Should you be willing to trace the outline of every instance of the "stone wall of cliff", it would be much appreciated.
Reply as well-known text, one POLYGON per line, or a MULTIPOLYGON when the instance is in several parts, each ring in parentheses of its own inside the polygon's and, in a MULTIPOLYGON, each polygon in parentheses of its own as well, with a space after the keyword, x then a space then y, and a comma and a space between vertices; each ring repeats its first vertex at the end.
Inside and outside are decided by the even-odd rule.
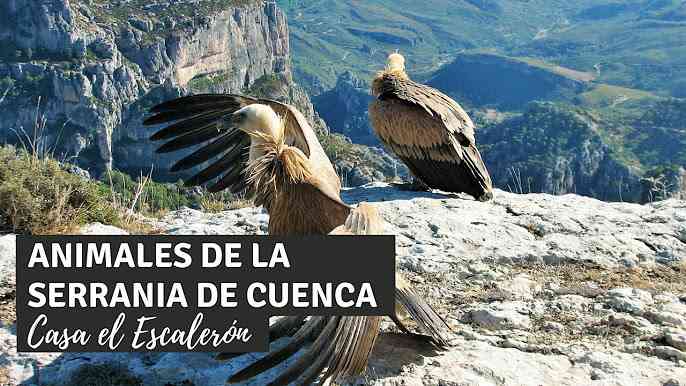
POLYGON ((153 146, 147 139, 151 130, 142 127, 141 118, 148 108, 165 99, 193 91, 240 92, 267 74, 280 74, 290 80, 288 27, 284 15, 275 4, 258 1, 235 1, 220 7, 213 1, 197 1, 193 8, 154 3, 138 7, 145 12, 133 12, 128 8, 100 2, 61 0, 38 2, 31 0, 11 0, 0 5, 0 16, 9 23, 0 24, 0 38, 3 48, 0 59, 0 96, 7 92, 0 114, 0 141, 14 142, 25 133, 32 139, 37 120, 44 123, 43 143, 61 157, 75 160, 92 169, 101 170, 110 166, 131 171, 149 168, 154 164, 162 172, 170 160, 153 155, 153 146))

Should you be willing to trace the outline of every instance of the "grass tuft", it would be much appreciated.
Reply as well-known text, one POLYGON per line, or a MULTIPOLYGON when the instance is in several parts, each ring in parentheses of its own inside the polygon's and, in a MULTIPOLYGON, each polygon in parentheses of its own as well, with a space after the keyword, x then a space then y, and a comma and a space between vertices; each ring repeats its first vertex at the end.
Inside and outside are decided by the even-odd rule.
POLYGON ((117 225, 122 221, 119 211, 109 202, 109 190, 105 185, 85 179, 65 171, 58 162, 50 158, 38 158, 22 150, 18 150, 11 146, 0 147, 0 186, 0 231, 9 231, 17 233, 40 234, 61 234, 74 232, 79 226, 94 222, 117 225))
POLYGON ((244 208, 254 206, 254 203, 250 200, 232 195, 233 194, 219 193, 207 193, 200 196, 198 200, 202 211, 210 213, 218 213, 224 211, 244 208))

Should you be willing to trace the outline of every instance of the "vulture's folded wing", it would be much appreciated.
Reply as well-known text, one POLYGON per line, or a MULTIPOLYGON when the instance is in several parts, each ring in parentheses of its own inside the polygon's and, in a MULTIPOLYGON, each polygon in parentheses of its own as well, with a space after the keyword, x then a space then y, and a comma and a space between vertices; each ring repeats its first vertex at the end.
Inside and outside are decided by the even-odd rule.
POLYGON ((381 94, 369 105, 369 117, 374 130, 386 147, 403 161, 414 175, 430 187, 453 192, 465 192, 479 199, 490 199, 492 195, 492 184, 490 176, 475 143, 473 123, 467 114, 454 100, 435 89, 392 74, 383 76, 377 80, 381 94))
MULTIPOLYGON (((232 113, 248 105, 257 103, 269 105, 284 119, 286 144, 296 147, 306 155, 310 156, 312 141, 317 137, 306 120, 298 110, 289 105, 266 99, 259 99, 237 95, 203 94, 183 97, 160 104, 151 109, 152 115, 144 121, 144 125, 158 125, 165 124, 166 126, 151 136, 152 141, 167 141, 157 149, 157 153, 166 153, 198 146, 196 150, 173 165, 169 171, 174 172, 186 170, 210 161, 209 165, 185 181, 187 186, 199 185, 214 181, 209 188, 210 191, 219 191, 229 188, 235 192, 244 190, 246 186, 244 172, 248 158, 249 136, 235 127, 231 127, 229 118, 232 113)), ((318 142, 314 146, 320 148, 318 142)))
POLYGON ((451 98, 438 90, 429 86, 418 83, 406 78, 397 76, 392 74, 383 76, 379 98, 381 100, 386 100, 395 99, 419 108, 425 112, 428 116, 437 118, 445 123, 444 130, 448 133, 458 138, 460 143, 466 146, 470 144, 475 145, 474 124, 469 116, 459 104, 451 98))

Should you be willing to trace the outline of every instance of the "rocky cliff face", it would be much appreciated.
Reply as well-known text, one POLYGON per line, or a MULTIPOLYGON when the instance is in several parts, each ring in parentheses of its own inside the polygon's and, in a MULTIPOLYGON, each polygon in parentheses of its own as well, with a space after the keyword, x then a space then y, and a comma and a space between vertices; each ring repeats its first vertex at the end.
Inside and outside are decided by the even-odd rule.
POLYGON ((338 132, 347 136, 356 143, 376 146, 380 146, 380 142, 374 133, 368 118, 368 106, 372 99, 367 82, 356 77, 353 73, 348 71, 339 76, 335 87, 313 98, 313 102, 326 122, 338 132))
POLYGON ((8 22, 0 25, 0 38, 5 48, 0 66, 0 93, 8 89, 0 114, 0 139, 16 142, 17 131, 33 137, 36 118, 44 123, 44 144, 57 149, 57 154, 67 158, 75 158, 84 165, 101 169, 112 165, 130 171, 148 168, 157 163, 162 171, 168 160, 164 157, 152 158, 153 146, 146 140, 151 130, 142 128, 141 119, 145 110, 160 101, 194 90, 240 92, 267 74, 279 74, 290 80, 288 28, 285 17, 275 4, 258 1, 238 1, 220 2, 205 0, 190 5, 154 3, 146 5, 135 3, 56 0, 37 2, 29 0, 11 0, 0 5, 0 16, 8 22))
MULTIPOLYGON (((155 145, 147 139, 154 130, 140 124, 148 109, 157 103, 189 93, 244 93, 288 102, 299 108, 322 137, 328 135, 328 127, 315 111, 306 91, 292 81, 288 29, 284 15, 274 3, 257 0, 206 0, 191 2, 157 2, 149 4, 142 1, 116 2, 53 0, 39 4, 28 0, 13 0, 0 5, 0 16, 11 21, 0 28, 0 142, 19 142, 30 147, 35 141, 38 148, 95 172, 112 167, 137 175, 142 170, 153 168, 156 177, 168 179, 180 178, 168 174, 168 168, 179 155, 155 155, 155 145)), ((335 149, 333 159, 350 184, 356 185, 397 175, 394 161, 381 151, 374 152, 358 145, 353 152, 335 149)))
MULTIPOLYGON (((481 203, 451 194, 401 192, 382 183, 344 191, 343 198, 347 203, 372 202, 387 222, 387 233, 396 235, 397 266, 456 331, 454 347, 441 352, 394 332, 391 321, 386 321, 364 378, 350 384, 391 385, 512 385, 677 386, 686 384, 686 202, 674 199, 647 205, 608 203, 575 195, 517 194, 497 191, 493 202, 481 203)), ((11 327, 0 328, 0 384, 75 384, 87 374, 98 374, 97 382, 108 382, 107 375, 136 381, 146 385, 220 385, 237 370, 256 359, 253 355, 245 355, 228 362, 216 362, 210 353, 165 353, 25 354, 16 352, 16 337, 11 327)), ((246 208, 213 214, 188 209, 172 212, 156 224, 164 234, 265 234, 269 216, 260 208, 246 208)), ((11 326, 15 277, 14 235, 0 237, 0 316, 11 326)), ((89 226, 84 231, 90 234, 121 234, 122 230, 104 226, 89 226)), ((273 378, 273 371, 249 384, 264 384, 273 378)), ((275 371, 284 371, 283 363, 275 371)))
POLYGON ((504 120, 499 123, 483 125, 477 138, 496 186, 518 193, 545 192, 556 194, 577 193, 608 201, 651 202, 665 199, 683 197, 686 191, 684 183, 684 169, 677 164, 681 161, 678 149, 684 133, 680 129, 666 128, 648 124, 652 120, 644 119, 638 131, 624 138, 640 137, 642 141, 618 146, 616 137, 611 134, 614 127, 598 114, 577 107, 561 104, 536 102, 529 105, 524 113, 504 120), (626 155, 632 150, 639 155, 638 161, 626 155), (664 165, 656 168, 655 163, 664 165))

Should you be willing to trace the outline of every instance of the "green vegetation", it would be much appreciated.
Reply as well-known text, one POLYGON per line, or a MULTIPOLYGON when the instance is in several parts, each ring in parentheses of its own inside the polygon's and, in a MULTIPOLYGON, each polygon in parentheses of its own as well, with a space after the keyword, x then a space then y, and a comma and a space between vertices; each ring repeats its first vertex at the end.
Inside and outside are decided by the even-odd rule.
POLYGON ((677 186, 686 163, 686 132, 683 117, 686 100, 666 100, 630 90, 612 88, 592 91, 604 108, 581 107, 563 103, 539 102, 530 104, 523 114, 508 117, 501 121, 491 122, 485 120, 478 136, 482 152, 497 185, 506 189, 529 191, 565 192, 572 182, 576 192, 607 200, 649 201, 668 197, 682 187, 677 186), (599 96, 606 92, 610 95, 634 95, 640 101, 638 107, 627 101, 608 105, 605 98, 599 96))
POLYGON ((576 148, 584 141, 596 136, 589 124, 590 120, 583 110, 551 103, 532 103, 523 116, 499 124, 498 130, 488 130, 483 139, 486 143, 493 144, 484 146, 485 153, 490 146, 505 146, 517 149, 516 154, 526 157, 526 161, 540 164, 546 168, 554 167, 554 158, 576 148), (492 139, 507 139, 507 143, 501 143, 492 139))
POLYGON ((652 108, 647 109, 641 120, 644 125, 651 125, 674 129, 686 130, 686 99, 669 99, 667 100, 662 100, 651 106, 652 108))
POLYGON ((110 202, 109 190, 105 185, 87 180, 65 171, 57 161, 48 158, 41 159, 28 153, 9 146, 0 147, 0 212, 0 230, 33 234, 69 233, 79 226, 92 222, 99 222, 107 224, 121 224, 123 219, 117 210, 110 202))
POLYGON ((84 58, 87 61, 94 62, 99 60, 100 59, 97 53, 90 48, 87 48, 86 50, 86 54, 84 58))
POLYGON ((11 146, 0 147, 0 226, 0 230, 28 234, 62 234, 77 231, 80 226, 95 222, 119 226, 135 233, 146 233, 152 230, 137 220, 138 215, 157 217, 185 206, 216 212, 250 206, 251 202, 229 192, 211 194, 185 188, 180 181, 174 184, 154 182, 144 175, 135 180, 125 173, 114 171, 106 173, 100 181, 90 180, 68 172, 62 164, 48 157, 38 157, 22 150, 18 150, 11 146))
POLYGON ((620 86, 657 91, 665 95, 670 92, 668 85, 686 79, 686 46, 683 37, 686 32, 686 23, 669 21, 668 13, 674 15, 673 11, 686 12, 686 4, 679 0, 647 1, 600 2, 605 4, 589 4, 577 10, 577 14, 569 25, 551 29, 545 33, 545 37, 521 48, 519 52, 526 51, 563 65, 587 71, 597 71, 599 81, 620 86), (619 6, 613 12, 603 15, 598 7, 613 3, 619 6))
POLYGON ((194 78, 190 80, 187 86, 193 93, 206 92, 211 92, 214 88, 222 85, 234 76, 229 72, 218 72, 216 73, 199 75, 194 78))
POLYGON ((324 150, 328 157, 334 162, 339 159, 350 159, 351 155, 355 154, 357 145, 353 144, 348 138, 340 134, 330 133, 330 134, 318 136, 324 150))
POLYGON ((201 210, 211 213, 216 213, 228 210, 232 210, 254 206, 254 203, 250 200, 224 192, 220 192, 218 193, 206 193, 198 197, 198 203, 201 210))
POLYGON ((653 102, 659 99, 659 97, 649 92, 639 90, 604 84, 599 84, 591 89, 577 96, 577 103, 584 106, 596 108, 618 107, 624 105, 628 102, 634 102, 639 101, 644 102, 653 102))
MULTIPOLYGON (((572 187, 579 193, 610 200, 620 199, 610 181, 591 182, 601 162, 605 162, 602 137, 598 133, 599 122, 596 117, 577 107, 547 102, 537 102, 529 105, 525 112, 520 116, 508 119, 491 127, 485 127, 480 135, 481 149, 496 185, 518 193, 538 192, 565 193, 572 187), (577 168, 577 163, 585 165, 589 169, 584 176, 577 168)), ((609 157, 615 156, 610 152, 609 157)))
MULTIPOLYGON (((365 167, 378 172, 387 178, 391 179, 398 176, 398 170, 389 162, 381 157, 370 148, 364 145, 352 143, 349 138, 343 135, 335 133, 318 133, 319 140, 326 154, 335 165, 347 164, 356 167, 365 167)), ((348 183, 347 176, 341 175, 344 186, 348 183)))
POLYGON ((156 182, 148 177, 141 175, 136 181, 128 174, 115 170, 102 177, 102 182, 110 187, 115 194, 114 199, 122 204, 116 205, 144 215, 154 217, 159 217, 171 210, 177 210, 183 207, 195 207, 212 212, 216 212, 250 206, 250 202, 230 192, 210 193, 185 187, 182 181, 174 183, 164 183, 156 182))
POLYGON ((200 18, 208 16, 231 7, 252 5, 257 4, 259 0, 201 0, 193 3, 187 2, 174 4, 173 6, 152 6, 148 0, 134 0, 114 3, 108 0, 78 0, 78 2, 88 5, 93 9, 99 23, 111 23, 115 24, 127 22, 133 16, 141 19, 155 22, 162 21, 166 28, 161 31, 153 31, 157 33, 167 33, 174 29, 178 29, 190 26, 190 24, 183 22, 172 27, 165 18, 173 18, 179 21, 184 18, 200 18))
POLYGON ((0 98, 8 89, 7 98, 19 97, 24 98, 36 98, 40 95, 44 96, 44 97, 53 95, 53 88, 52 81, 47 77, 42 74, 32 76, 34 75, 26 74, 23 79, 19 80, 9 77, 0 78, 0 98))
POLYGON ((282 95, 288 85, 287 80, 280 75, 276 74, 268 74, 259 78, 253 83, 249 89, 245 90, 246 94, 260 98, 273 98, 278 95, 282 95))
POLYGON ((4 77, 0 78, 0 92, 11 91, 13 88, 16 82, 13 78, 9 77, 4 77))
POLYGON ((548 64, 539 60, 525 60, 492 53, 485 53, 478 51, 464 52, 451 63, 438 70, 427 83, 448 93, 464 104, 475 106, 487 106, 505 110, 520 110, 533 100, 568 100, 591 87, 592 75, 548 64))
POLYGON ((686 167, 686 99, 672 99, 659 101, 647 107, 643 116, 633 123, 632 128, 626 135, 628 142, 627 146, 637 153, 643 164, 650 167, 662 167, 674 168, 678 165, 686 167))
POLYGON ((45 61, 60 62, 73 60, 73 57, 69 57, 68 55, 55 53, 45 50, 36 50, 29 48, 18 47, 13 40, 5 39, 0 39, 0 62, 13 63, 18 62, 41 61, 45 61))
POLYGON ((135 181, 132 177, 127 174, 115 170, 107 173, 102 179, 102 183, 109 185, 116 195, 116 199, 123 203, 121 206, 130 205, 127 209, 132 209, 136 212, 148 215, 155 215, 171 210, 179 209, 180 207, 192 205, 192 201, 182 183, 170 184, 166 184, 155 182, 142 176, 135 181))

